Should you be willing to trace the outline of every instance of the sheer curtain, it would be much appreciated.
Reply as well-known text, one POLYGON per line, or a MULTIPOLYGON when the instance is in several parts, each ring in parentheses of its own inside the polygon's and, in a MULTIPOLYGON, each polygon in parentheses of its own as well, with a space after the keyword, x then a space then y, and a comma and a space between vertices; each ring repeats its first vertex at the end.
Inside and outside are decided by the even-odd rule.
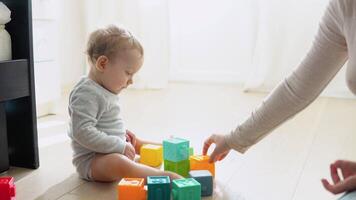
POLYGON ((168 34, 168 2, 165 0, 88 0, 84 2, 84 11, 85 31, 87 36, 92 31, 100 27, 104 27, 110 24, 120 25, 125 27, 130 30, 133 34, 137 36, 143 45, 145 50, 145 59, 143 67, 135 77, 133 87, 138 88, 165 88, 168 82, 169 59, 168 34))
MULTIPOLYGON (((329 1, 321 0, 301 0, 297 1, 291 0, 270 0, 268 1, 260 0, 255 3, 257 14, 256 44, 253 52, 250 75, 245 84, 245 91, 269 91, 274 87, 298 65, 306 54, 311 46, 319 25, 318 25, 329 1)), ((344 75, 345 71, 345 66, 326 89, 322 95, 324 96, 343 97, 352 97, 346 86, 344 75)))
MULTIPOLYGON (((111 24, 121 24, 133 32, 143 43, 145 50, 145 60, 143 68, 136 77, 134 88, 164 88, 170 80, 178 81, 239 83, 244 85, 245 91, 252 92, 260 91, 269 92, 302 61, 311 46, 322 16, 328 4, 329 0, 248 0, 223 0, 218 2, 213 0, 179 0, 85 0, 84 5, 85 30, 87 34, 96 28, 111 24)), ((353 97, 346 87, 343 68, 325 91, 323 96, 348 97, 353 97)))

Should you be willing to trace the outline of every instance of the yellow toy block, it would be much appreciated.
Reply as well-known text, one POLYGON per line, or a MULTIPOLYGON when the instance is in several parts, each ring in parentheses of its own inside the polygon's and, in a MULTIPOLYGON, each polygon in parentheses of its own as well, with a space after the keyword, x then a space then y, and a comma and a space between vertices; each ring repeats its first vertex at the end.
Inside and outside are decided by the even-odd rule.
POLYGON ((140 150, 140 163, 150 166, 155 167, 161 166, 163 158, 163 150, 162 146, 158 145, 146 144, 148 145, 143 145, 140 150))
POLYGON ((215 177, 215 164, 213 163, 209 163, 209 159, 210 157, 206 155, 193 155, 195 156, 190 156, 190 170, 206 170, 210 171, 213 176, 215 177))
POLYGON ((146 200, 147 196, 147 191, 145 190, 144 183, 144 179, 142 178, 123 178, 119 183, 117 188, 118 192, 118 200, 133 200, 131 199, 140 200, 146 200))

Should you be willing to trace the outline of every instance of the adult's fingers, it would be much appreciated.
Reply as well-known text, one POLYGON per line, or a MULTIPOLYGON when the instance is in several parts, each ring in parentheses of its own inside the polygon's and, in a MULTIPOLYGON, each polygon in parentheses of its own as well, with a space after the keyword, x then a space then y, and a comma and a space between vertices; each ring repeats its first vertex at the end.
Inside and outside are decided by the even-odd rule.
POLYGON ((205 141, 203 147, 203 155, 206 155, 210 146, 215 142, 214 139, 214 135, 212 135, 207 139, 205 141))
POLYGON ((341 184, 340 183, 333 185, 330 184, 326 179, 322 179, 322 183, 325 189, 330 192, 334 194, 338 194, 343 192, 346 190, 342 190, 341 186, 340 186, 341 184))
POLYGON ((218 149, 216 146, 215 148, 210 156, 209 162, 212 163, 212 162, 216 162, 221 154, 218 150, 218 149))
POLYGON ((352 175, 353 173, 351 169, 352 162, 345 160, 338 160, 334 162, 334 165, 335 167, 340 169, 342 174, 343 179, 345 179, 352 175))
POLYGON ((227 153, 222 154, 218 160, 220 161, 224 159, 228 154, 230 152, 225 152, 227 153))
POLYGON ((346 166, 349 162, 350 161, 342 160, 336 160, 333 165, 337 168, 345 168, 346 166))
POLYGON ((332 178, 334 184, 336 184, 340 182, 340 178, 336 167, 334 164, 331 164, 330 167, 330 174, 332 178))
POLYGON ((342 181, 339 182, 339 183, 332 185, 326 180, 324 178, 322 181, 324 188, 330 192, 334 194, 337 194, 356 189, 356 175, 355 177, 351 177, 342 181))

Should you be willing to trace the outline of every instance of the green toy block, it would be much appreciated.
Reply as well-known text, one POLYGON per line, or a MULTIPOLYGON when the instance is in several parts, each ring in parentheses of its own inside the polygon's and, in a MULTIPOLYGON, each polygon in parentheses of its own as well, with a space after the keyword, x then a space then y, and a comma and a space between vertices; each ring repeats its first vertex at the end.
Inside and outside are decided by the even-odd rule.
POLYGON ((190 169, 190 162, 189 160, 185 160, 177 162, 173 162, 168 160, 164 160, 164 170, 174 172, 184 177, 187 177, 190 169))
POLYGON ((199 182, 192 178, 189 178, 185 179, 181 179, 173 180, 172 192, 173 196, 173 200, 201 200, 201 186, 199 182))
POLYGON ((148 200, 170 200, 171 195, 170 188, 170 178, 167 176, 148 176, 147 180, 148 194, 148 200))
POLYGON ((189 156, 190 156, 194 155, 194 151, 193 147, 190 147, 189 150, 189 156))
POLYGON ((189 141, 184 139, 178 138, 170 138, 163 141, 163 148, 164 160, 170 160, 168 161, 178 162, 184 160, 188 160, 189 158, 189 141))

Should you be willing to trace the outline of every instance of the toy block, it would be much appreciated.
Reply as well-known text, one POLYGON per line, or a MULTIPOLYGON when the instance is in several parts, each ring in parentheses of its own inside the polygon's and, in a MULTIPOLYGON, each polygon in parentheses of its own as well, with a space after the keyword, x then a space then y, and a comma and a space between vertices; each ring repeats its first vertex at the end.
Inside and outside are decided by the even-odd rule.
POLYGON ((207 170, 193 170, 189 172, 189 177, 193 178, 201 184, 201 196, 211 196, 213 192, 213 178, 211 173, 207 170))
POLYGON ((0 199, 3 200, 15 200, 16 191, 14 183, 14 178, 12 177, 0 177, 0 199))
POLYGON ((168 176, 148 176, 147 180, 148 192, 148 200, 170 200, 171 196, 170 179, 168 176))
POLYGON ((177 162, 173 162, 168 160, 165 160, 164 163, 164 170, 174 172, 184 177, 187 177, 190 169, 190 162, 189 160, 185 160, 177 162))
POLYGON ((173 180, 172 192, 173 196, 173 200, 201 200, 201 186, 199 182, 192 178, 189 178, 185 179, 179 179, 173 180))
POLYGON ((189 156, 190 156, 194 155, 194 151, 193 147, 190 147, 189 150, 189 156))
POLYGON ((213 163, 209 163, 209 156, 205 155, 197 155, 193 156, 190 156, 190 170, 209 170, 213 176, 214 178, 215 176, 215 164, 213 163))
POLYGON ((142 178, 124 178, 119 182, 118 186, 117 191, 118 189, 118 200, 133 200, 131 199, 140 200, 145 200, 147 195, 144 186, 144 179, 142 178))
POLYGON ((184 139, 178 138, 170 138, 163 141, 163 148, 164 160, 170 160, 168 161, 178 162, 180 161, 189 159, 189 141, 184 139))
POLYGON ((157 145, 147 144, 148 145, 143 145, 140 150, 140 163, 144 164, 149 166, 156 167, 160 166, 162 163, 163 149, 161 145, 157 145))

